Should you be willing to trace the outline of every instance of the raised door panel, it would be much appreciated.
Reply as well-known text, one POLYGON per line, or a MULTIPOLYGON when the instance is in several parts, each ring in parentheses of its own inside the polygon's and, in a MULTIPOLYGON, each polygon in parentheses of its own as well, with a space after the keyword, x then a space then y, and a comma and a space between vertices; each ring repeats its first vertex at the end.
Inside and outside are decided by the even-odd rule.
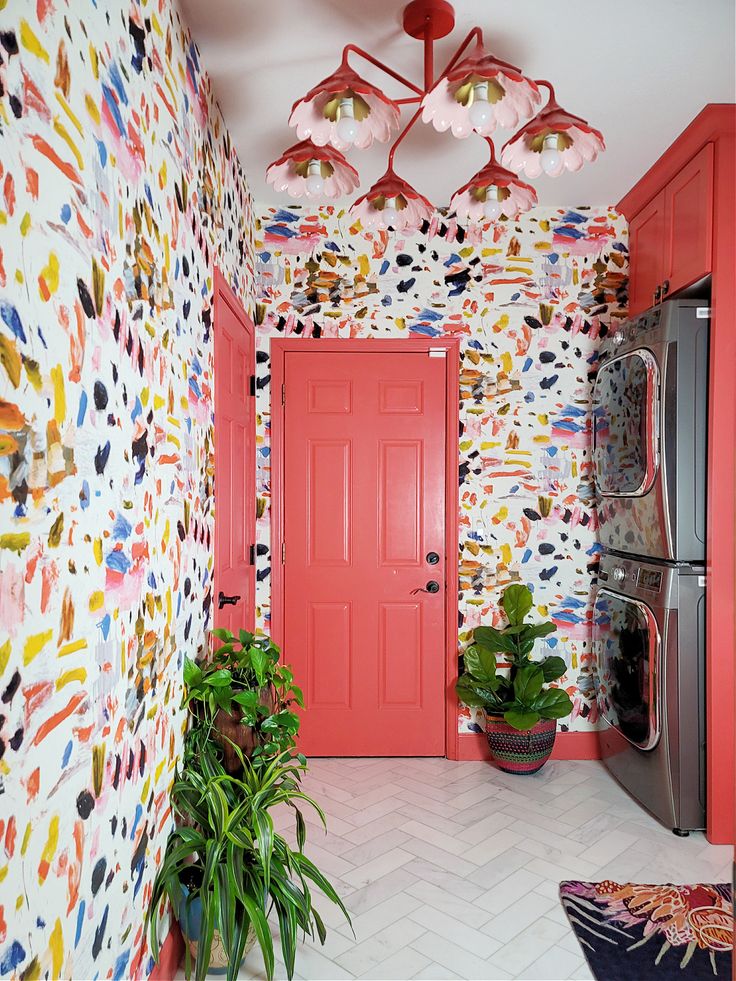
POLYGON ((634 315, 647 309, 655 303, 655 292, 665 279, 664 271, 665 261, 665 191, 661 192, 631 220, 629 232, 630 246, 630 261, 629 308, 630 315, 634 315))
POLYGON ((665 279, 668 293, 673 293, 695 282, 710 273, 712 268, 713 188, 714 168, 713 144, 707 143, 667 186, 665 190, 665 205, 667 232, 667 257, 665 279))

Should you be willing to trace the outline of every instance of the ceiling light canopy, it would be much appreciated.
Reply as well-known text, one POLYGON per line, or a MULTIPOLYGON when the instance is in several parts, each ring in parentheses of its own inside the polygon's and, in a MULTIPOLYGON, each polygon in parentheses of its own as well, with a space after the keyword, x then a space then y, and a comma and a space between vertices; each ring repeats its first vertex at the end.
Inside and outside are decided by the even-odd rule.
POLYGON ((358 173, 340 151, 371 146, 374 141, 386 142, 399 126, 402 105, 413 105, 416 110, 391 146, 386 174, 354 203, 350 213, 366 228, 406 233, 418 230, 431 216, 434 206, 393 171, 394 152, 420 117, 440 132, 450 130, 457 139, 476 133, 486 138, 491 150, 491 162, 452 195, 451 206, 461 221, 496 221, 502 218, 514 219, 537 203, 535 190, 516 175, 523 173, 531 179, 544 174, 554 177, 566 170, 577 171, 606 148, 601 133, 582 119, 559 107, 551 83, 526 77, 521 70, 485 51, 481 28, 473 28, 439 76, 434 78, 434 42, 454 29, 454 9, 447 0, 412 0, 403 11, 403 30, 424 44, 424 79, 421 87, 352 43, 344 48, 340 67, 294 104, 289 120, 301 141, 286 151, 267 169, 267 182, 294 197, 335 198, 351 192, 359 185, 358 173), (378 87, 362 78, 348 63, 350 53, 362 58, 402 84, 411 95, 395 101, 386 96, 378 87), (504 146, 498 163, 490 136, 498 128, 513 129, 537 112, 504 146), (541 108, 543 87, 549 91, 548 103, 541 108), (474 42, 472 54, 465 54, 474 42))

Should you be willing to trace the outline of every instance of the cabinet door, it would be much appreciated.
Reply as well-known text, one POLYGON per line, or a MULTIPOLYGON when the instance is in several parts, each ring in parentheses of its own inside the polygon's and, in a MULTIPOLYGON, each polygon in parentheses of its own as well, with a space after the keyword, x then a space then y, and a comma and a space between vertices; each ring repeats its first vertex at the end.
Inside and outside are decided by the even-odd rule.
POLYGON ((711 270, 713 203, 713 143, 705 145, 665 188, 665 205, 667 236, 667 254, 665 279, 669 281, 667 293, 673 293, 707 275, 711 270))
POLYGON ((665 193, 663 189, 654 199, 632 218, 629 231, 630 245, 630 280, 629 309, 630 315, 634 315, 653 306, 655 289, 664 281, 666 231, 665 220, 665 193))

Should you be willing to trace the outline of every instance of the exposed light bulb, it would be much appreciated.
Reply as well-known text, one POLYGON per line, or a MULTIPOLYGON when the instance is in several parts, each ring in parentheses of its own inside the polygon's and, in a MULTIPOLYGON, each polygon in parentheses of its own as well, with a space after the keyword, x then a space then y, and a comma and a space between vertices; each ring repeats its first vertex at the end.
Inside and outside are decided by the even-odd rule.
POLYGON ((391 197, 386 199, 383 210, 382 211, 383 223, 386 228, 393 227, 395 230, 399 220, 399 213, 396 207, 396 197, 391 197))
POLYGON ((499 199, 499 188, 495 185, 490 185, 486 191, 486 197, 483 209, 484 216, 487 220, 494 221, 498 220, 502 213, 502 206, 499 199))
POLYGON ((541 154, 541 165, 545 173, 551 176, 555 176, 560 172, 562 163, 562 156, 558 149, 558 139, 557 134, 548 134, 544 139, 541 154))
POLYGON ((488 99, 488 81, 478 83, 473 86, 473 100, 469 110, 469 119, 473 127, 480 132, 484 131, 492 119, 492 109, 488 99))
POLYGON ((308 167, 308 174, 306 182, 306 187, 307 191, 310 196, 316 196, 322 193, 324 188, 324 181, 321 175, 321 162, 317 160, 310 160, 308 167))
POLYGON ((345 98, 340 101, 337 115, 338 119, 336 129, 336 133, 341 142, 352 145, 357 137, 359 132, 359 125, 354 116, 354 104, 352 98, 345 98))

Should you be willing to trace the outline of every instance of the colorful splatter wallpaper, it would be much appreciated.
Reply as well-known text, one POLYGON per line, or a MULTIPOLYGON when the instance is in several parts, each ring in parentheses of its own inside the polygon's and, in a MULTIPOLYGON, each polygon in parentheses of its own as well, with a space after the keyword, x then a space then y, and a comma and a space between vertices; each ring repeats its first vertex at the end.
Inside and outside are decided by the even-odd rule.
POLYGON ((184 721, 180 710, 182 657, 198 655, 211 619, 212 539, 212 276, 216 262, 250 308, 254 268, 251 199, 197 53, 170 0, 0 0, 0 977, 145 978, 152 964, 142 931, 153 875, 171 824, 168 794, 184 721))
MULTIPOLYGON (((526 581, 534 591, 537 616, 553 618, 559 629, 545 642, 566 660, 569 670, 561 682, 574 699, 574 717, 563 721, 562 729, 589 729, 598 719, 592 696, 591 593, 599 553, 591 458, 591 385, 599 341, 626 311, 628 257, 626 221, 610 209, 535 210, 517 222, 465 229, 439 212, 421 232, 406 238, 385 232, 365 233, 344 210, 286 207, 259 209, 256 234, 257 310, 259 337, 258 466, 259 520, 258 615, 265 630, 269 625, 269 344, 271 337, 458 337, 461 343, 459 475, 460 549, 459 649, 476 624, 501 622, 499 599, 506 584, 526 581)), ((461 708, 459 731, 478 731, 482 720, 478 713, 461 708)))

